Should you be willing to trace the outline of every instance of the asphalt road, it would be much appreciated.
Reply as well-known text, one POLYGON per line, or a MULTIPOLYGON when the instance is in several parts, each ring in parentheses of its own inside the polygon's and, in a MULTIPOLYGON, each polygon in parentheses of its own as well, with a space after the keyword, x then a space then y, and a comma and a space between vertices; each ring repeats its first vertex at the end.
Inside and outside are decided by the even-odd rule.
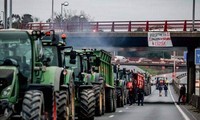
MULTIPOLYGON (((125 107, 121 108, 117 108, 116 112, 114 113, 107 113, 104 115, 100 117, 96 117, 95 120, 197 120, 193 116, 183 109, 183 106, 179 105, 176 104, 178 97, 174 92, 172 86, 169 86, 170 90, 168 92, 168 96, 165 96, 159 97, 157 89, 156 91, 154 85, 152 88, 152 94, 148 96, 145 96, 145 100, 144 106, 137 106, 137 104, 131 105, 133 106, 126 105, 125 107)), ((164 95, 164 90, 163 93, 164 95)))

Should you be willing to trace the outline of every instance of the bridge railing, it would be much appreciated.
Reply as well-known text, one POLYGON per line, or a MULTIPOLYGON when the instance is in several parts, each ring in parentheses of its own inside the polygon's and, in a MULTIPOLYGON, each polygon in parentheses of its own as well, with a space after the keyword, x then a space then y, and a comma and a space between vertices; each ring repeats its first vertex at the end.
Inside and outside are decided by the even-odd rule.
MULTIPOLYGON (((193 24, 192 20, 160 20, 156 21, 106 21, 86 22, 73 22, 53 23, 34 23, 34 22, 26 24, 21 26, 22 29, 39 29, 41 30, 54 29, 58 31, 77 32, 119 32, 117 31, 126 32, 133 32, 152 31, 191 31, 192 29, 193 24)), ((195 20, 194 28, 199 31, 200 29, 200 20, 195 20)))

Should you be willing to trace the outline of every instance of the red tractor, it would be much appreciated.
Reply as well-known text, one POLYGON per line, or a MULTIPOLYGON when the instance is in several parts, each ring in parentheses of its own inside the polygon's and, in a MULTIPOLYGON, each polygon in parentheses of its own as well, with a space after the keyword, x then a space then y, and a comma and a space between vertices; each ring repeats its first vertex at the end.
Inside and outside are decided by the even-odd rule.
POLYGON ((131 78, 129 82, 127 82, 126 87, 127 88, 129 92, 128 91, 129 95, 128 93, 129 97, 127 98, 129 98, 128 102, 131 104, 135 102, 137 99, 137 90, 140 86, 143 90, 144 88, 144 81, 145 83, 143 74, 140 73, 136 73, 132 72, 131 75, 130 79, 131 78))

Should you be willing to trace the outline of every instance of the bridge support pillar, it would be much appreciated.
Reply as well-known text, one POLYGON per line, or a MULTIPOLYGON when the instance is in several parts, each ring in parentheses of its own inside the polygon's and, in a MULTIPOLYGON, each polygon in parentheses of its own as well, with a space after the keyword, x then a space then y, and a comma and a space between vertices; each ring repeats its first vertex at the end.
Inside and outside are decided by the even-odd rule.
POLYGON ((194 55, 195 57, 195 47, 188 47, 187 58, 187 102, 189 102, 191 100, 192 96, 195 92, 195 72, 196 74, 195 70, 196 71, 194 62, 195 58, 194 55))

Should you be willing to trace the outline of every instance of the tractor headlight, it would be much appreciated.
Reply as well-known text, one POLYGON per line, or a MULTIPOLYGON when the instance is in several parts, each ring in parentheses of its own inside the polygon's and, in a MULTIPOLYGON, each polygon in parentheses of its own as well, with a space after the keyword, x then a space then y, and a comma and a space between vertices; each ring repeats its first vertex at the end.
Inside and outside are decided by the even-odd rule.
POLYGON ((9 85, 8 87, 3 90, 2 92, 2 96, 8 96, 10 94, 11 88, 9 85))

